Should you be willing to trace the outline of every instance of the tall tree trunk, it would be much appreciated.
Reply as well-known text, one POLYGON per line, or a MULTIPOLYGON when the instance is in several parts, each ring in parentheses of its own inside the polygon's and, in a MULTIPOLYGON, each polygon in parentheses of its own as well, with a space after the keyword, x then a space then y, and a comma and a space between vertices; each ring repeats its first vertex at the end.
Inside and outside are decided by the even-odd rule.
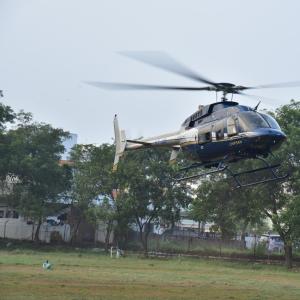
POLYGON ((144 251, 144 255, 145 253, 146 246, 144 242, 144 237, 143 226, 139 224, 139 231, 140 241, 142 245, 144 251))
POLYGON ((105 252, 108 252, 108 248, 110 243, 110 238, 112 230, 113 221, 109 221, 107 224, 105 239, 105 252))
POLYGON ((39 218, 38 223, 35 233, 34 239, 35 243, 38 243, 40 241, 39 236, 41 226, 42 222, 41 218, 40 220, 39 218))
POLYGON ((285 263, 287 267, 288 268, 292 268, 292 259, 293 261, 292 252, 292 243, 290 242, 285 242, 284 248, 285 252, 285 263))
POLYGON ((79 218, 78 221, 74 227, 74 229, 72 233, 71 239, 70 241, 71 245, 73 245, 76 239, 79 227, 81 222, 81 218, 79 218))
POLYGON ((147 224, 146 229, 145 227, 144 242, 144 256, 147 257, 148 257, 148 241, 149 233, 150 233, 149 226, 147 226, 151 224, 147 224))
POLYGON ((241 236, 241 247, 242 249, 246 249, 246 238, 245 240, 246 235, 246 231, 248 224, 248 222, 244 222, 242 229, 241 236))
POLYGON ((142 245, 145 258, 146 257, 148 257, 148 237, 147 230, 148 232, 147 225, 148 224, 142 224, 139 222, 138 221, 139 231, 140 241, 142 245), (143 230, 144 228, 144 232, 143 230))
POLYGON ((281 238, 284 242, 285 260, 285 264, 287 268, 292 268, 293 256, 292 249, 292 245, 291 236, 286 232, 282 229, 280 222, 278 222, 278 214, 276 208, 276 201, 274 201, 274 206, 273 215, 270 213, 266 212, 266 214, 271 220, 275 229, 277 230, 281 238))

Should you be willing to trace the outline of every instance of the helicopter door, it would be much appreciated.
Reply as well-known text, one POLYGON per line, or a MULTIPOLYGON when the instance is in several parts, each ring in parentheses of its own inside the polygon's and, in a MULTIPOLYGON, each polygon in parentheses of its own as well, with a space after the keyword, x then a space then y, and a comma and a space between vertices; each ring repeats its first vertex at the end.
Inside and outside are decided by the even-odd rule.
POLYGON ((224 120, 219 120, 221 121, 217 121, 212 127, 212 140, 222 140, 224 137, 224 120))
POLYGON ((207 125, 199 127, 198 130, 198 143, 200 144, 210 142, 212 139, 211 132, 212 134, 212 129, 211 125, 207 124, 207 125))
POLYGON ((227 133, 228 137, 236 135, 238 133, 237 130, 236 122, 234 118, 233 117, 229 117, 227 120, 227 133))

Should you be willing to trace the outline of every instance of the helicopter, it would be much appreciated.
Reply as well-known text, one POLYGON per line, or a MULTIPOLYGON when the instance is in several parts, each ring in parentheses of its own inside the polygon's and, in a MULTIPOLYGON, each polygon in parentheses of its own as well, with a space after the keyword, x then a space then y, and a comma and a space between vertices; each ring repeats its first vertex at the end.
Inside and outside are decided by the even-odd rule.
POLYGON ((120 130, 116 114, 114 118, 114 128, 116 149, 113 170, 117 170, 119 161, 126 151, 136 150, 146 148, 167 148, 171 149, 170 162, 175 162, 181 150, 192 163, 188 166, 181 168, 179 175, 174 178, 175 182, 191 180, 196 180, 202 177, 216 173, 224 173, 233 178, 237 188, 246 187, 273 181, 284 180, 289 174, 279 175, 277 171, 281 164, 269 164, 266 158, 286 140, 286 136, 276 121, 271 115, 257 111, 260 101, 254 108, 232 101, 233 95, 252 96, 244 93, 245 90, 268 88, 278 88, 300 86, 300 82, 291 82, 253 86, 246 86, 225 82, 216 82, 196 73, 166 54, 159 52, 124 52, 123 55, 136 60, 205 84, 207 86, 194 87, 117 83, 88 81, 87 84, 106 89, 115 90, 172 90, 195 91, 211 91, 216 93, 221 92, 222 96, 219 101, 206 105, 199 105, 197 111, 184 120, 179 130, 150 138, 141 138, 133 140, 126 138, 125 130, 120 130), (244 159, 254 159, 259 160, 263 163, 262 167, 246 170, 236 173, 230 168, 231 164, 244 159), (251 173, 255 175, 263 170, 271 174, 266 178, 245 183, 240 180, 241 176, 251 173), (188 175, 189 170, 196 170, 196 174, 188 175), (226 97, 231 94, 231 100, 226 97))

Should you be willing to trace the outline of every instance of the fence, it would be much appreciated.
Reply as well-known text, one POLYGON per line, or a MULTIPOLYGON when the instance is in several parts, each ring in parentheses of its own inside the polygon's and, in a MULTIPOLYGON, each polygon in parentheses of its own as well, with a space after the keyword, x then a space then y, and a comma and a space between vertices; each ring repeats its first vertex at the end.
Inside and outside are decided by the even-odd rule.
MULTIPOLYGON (((228 251, 244 249, 244 243, 239 240, 222 240, 219 236, 215 235, 199 235, 192 231, 182 231, 181 229, 180 233, 174 230, 172 234, 165 234, 161 235, 150 233, 148 241, 148 247, 149 251, 156 251, 179 252, 208 252, 217 254, 228 251)), ((130 245, 133 247, 141 249, 141 245, 138 233, 132 231, 129 237, 130 245)))

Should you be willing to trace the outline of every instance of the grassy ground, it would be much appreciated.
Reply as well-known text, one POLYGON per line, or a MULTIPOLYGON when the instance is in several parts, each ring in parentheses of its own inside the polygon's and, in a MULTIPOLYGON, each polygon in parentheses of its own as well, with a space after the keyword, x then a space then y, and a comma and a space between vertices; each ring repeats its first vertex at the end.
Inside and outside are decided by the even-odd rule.
POLYGON ((300 270, 287 271, 284 267, 245 263, 244 264, 200 259, 175 259, 165 260, 137 258, 133 256, 119 259, 112 259, 102 254, 84 252, 80 253, 75 251, 66 253, 53 251, 49 252, 43 251, 18 250, 10 251, 0 250, 0 300, 11 299, 15 300, 24 299, 28 300, 35 299, 72 299, 76 300, 95 299, 126 299, 131 300, 154 299, 256 299, 300 299, 300 270), (41 268, 42 262, 47 259, 54 264, 53 270, 46 271, 41 268))

